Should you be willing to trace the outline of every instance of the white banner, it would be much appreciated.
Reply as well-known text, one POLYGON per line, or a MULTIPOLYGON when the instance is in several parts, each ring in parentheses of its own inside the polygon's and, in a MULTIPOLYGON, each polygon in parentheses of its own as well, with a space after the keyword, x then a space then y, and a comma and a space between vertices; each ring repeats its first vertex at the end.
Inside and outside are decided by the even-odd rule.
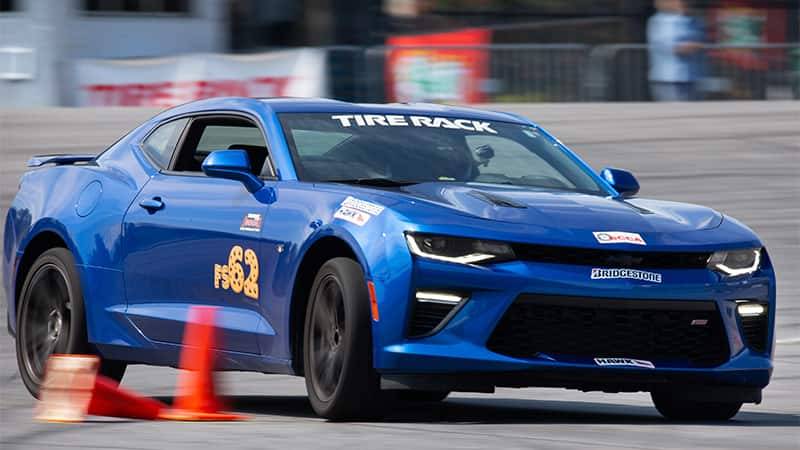
POLYGON ((299 49, 248 55, 197 54, 176 57, 138 60, 81 60, 77 62, 78 106, 149 106, 168 107, 203 98, 225 96, 264 97, 288 96, 293 97, 324 97, 326 93, 326 54, 324 50, 314 49, 299 49))

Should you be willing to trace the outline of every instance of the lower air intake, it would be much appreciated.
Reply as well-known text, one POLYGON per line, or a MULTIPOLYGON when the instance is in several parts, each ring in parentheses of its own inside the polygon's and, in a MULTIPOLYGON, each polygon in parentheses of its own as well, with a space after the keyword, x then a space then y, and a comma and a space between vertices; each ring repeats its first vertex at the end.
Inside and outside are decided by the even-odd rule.
POLYGON ((676 301, 533 295, 522 295, 511 305, 494 330, 486 346, 492 351, 516 358, 530 359, 541 353, 554 357, 562 356, 596 358, 601 357, 621 357, 658 361, 662 364, 696 367, 715 367, 729 360, 728 342, 720 315, 714 301, 676 301))
POLYGON ((455 304, 450 304, 431 302, 426 302, 416 301, 414 307, 412 318, 409 328, 409 337, 421 337, 432 333, 455 307, 455 304))
POLYGON ((759 352, 765 352, 767 347, 768 329, 768 311, 765 311, 764 314, 752 317, 740 317, 741 325, 745 339, 750 349, 759 352))

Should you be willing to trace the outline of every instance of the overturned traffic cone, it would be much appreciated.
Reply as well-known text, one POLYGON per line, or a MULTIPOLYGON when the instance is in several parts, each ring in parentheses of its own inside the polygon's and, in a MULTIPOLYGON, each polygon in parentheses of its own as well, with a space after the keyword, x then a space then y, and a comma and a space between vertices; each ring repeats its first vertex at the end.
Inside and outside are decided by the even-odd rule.
POLYGON ((149 398, 140 396, 130 391, 120 388, 116 382, 99 374, 96 378, 92 397, 88 407, 87 414, 91 415, 150 420, 158 419, 161 413, 167 409, 167 405, 159 401, 149 398))
POLYGON ((162 412, 159 417, 168 420, 199 421, 219 421, 240 420, 245 416, 220 412, 226 408, 221 399, 217 396, 214 375, 215 352, 214 348, 217 338, 217 331, 215 323, 216 308, 207 306, 193 306, 190 311, 190 316, 185 330, 182 353, 180 359, 180 367, 182 371, 179 375, 174 404, 172 409, 162 412))
POLYGON ((44 381, 41 388, 40 399, 37 409, 36 420, 50 422, 82 422, 87 415, 107 416, 136 419, 153 420, 166 408, 165 404, 120 388, 115 381, 97 374, 99 366, 99 357, 91 355, 52 355, 47 362, 44 381))

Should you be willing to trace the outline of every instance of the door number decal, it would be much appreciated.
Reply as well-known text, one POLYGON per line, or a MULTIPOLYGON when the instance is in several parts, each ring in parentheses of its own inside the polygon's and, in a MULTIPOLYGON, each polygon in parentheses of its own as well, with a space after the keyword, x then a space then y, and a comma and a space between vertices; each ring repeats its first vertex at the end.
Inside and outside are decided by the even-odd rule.
POLYGON ((255 299, 259 299, 259 288, 258 284, 259 270, 259 265, 256 253, 251 249, 244 249, 237 245, 231 248, 227 265, 214 264, 214 285, 215 289, 231 290, 237 294, 244 293, 245 296, 255 299), (245 271, 242 262, 250 269, 245 277, 245 271))

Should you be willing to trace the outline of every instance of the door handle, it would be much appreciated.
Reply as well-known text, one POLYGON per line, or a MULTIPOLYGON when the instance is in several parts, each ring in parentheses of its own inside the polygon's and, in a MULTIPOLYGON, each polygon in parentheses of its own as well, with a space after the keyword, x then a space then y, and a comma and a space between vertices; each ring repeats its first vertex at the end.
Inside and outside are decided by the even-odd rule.
POLYGON ((155 212, 164 208, 164 204, 160 197, 152 197, 154 198, 142 200, 138 205, 145 209, 151 214, 155 212))

